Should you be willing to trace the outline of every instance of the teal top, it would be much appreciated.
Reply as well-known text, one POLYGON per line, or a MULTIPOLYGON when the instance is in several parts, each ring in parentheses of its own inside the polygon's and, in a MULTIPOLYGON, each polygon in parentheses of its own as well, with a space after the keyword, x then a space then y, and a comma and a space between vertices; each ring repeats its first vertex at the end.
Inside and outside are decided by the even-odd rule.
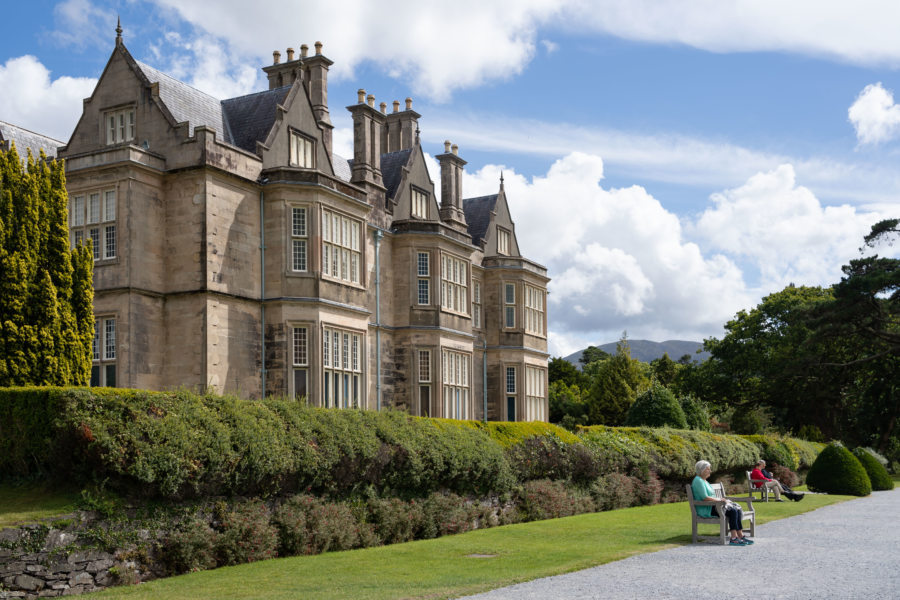
MULTIPOLYGON (((715 497, 715 494, 710 484, 699 476, 696 475, 691 485, 693 496, 695 501, 702 501, 708 497, 715 497)), ((698 516, 705 518, 712 518, 712 506, 699 506, 695 508, 698 516)))

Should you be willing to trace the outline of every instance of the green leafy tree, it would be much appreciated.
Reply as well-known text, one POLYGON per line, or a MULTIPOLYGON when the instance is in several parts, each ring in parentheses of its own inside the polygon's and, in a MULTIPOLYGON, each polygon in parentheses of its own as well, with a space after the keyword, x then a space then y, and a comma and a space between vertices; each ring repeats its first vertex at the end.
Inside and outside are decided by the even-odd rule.
POLYGON ((86 247, 69 250, 68 220, 64 168, 61 162, 47 160, 43 153, 38 161, 29 152, 25 165, 13 146, 8 152, 0 152, 0 385, 84 385, 89 381, 93 330, 92 255, 86 247))
POLYGON ((594 362, 601 361, 607 359, 610 355, 598 347, 591 345, 586 348, 579 359, 579 361, 582 365, 586 366, 594 362))
POLYGON ((560 357, 553 357, 548 364, 548 379, 550 384, 558 381, 563 382, 567 385, 574 385, 585 386, 586 378, 578 369, 575 365, 560 357))
POLYGON ((688 427, 683 409, 673 393, 658 382, 655 382, 650 388, 639 394, 629 409, 625 422, 626 426, 641 426, 660 427, 667 426, 679 429, 687 429, 688 427))
POLYGON ((565 423, 567 427, 586 424, 586 392, 576 384, 568 385, 562 380, 550 383, 548 391, 549 415, 551 423, 565 423))
POLYGON ((688 428, 693 430, 710 431, 710 415, 705 403, 699 400, 692 395, 688 394, 679 397, 679 402, 684 413, 688 428))
POLYGON ((666 352, 662 357, 655 359, 650 362, 650 366, 653 377, 663 385, 667 387, 674 383, 678 372, 683 366, 671 359, 666 352))
POLYGON ((616 354, 604 360, 589 364, 586 368, 591 381, 587 399, 587 418, 589 424, 601 424, 617 426, 623 423, 630 407, 639 393, 648 387, 650 382, 645 372, 645 365, 632 357, 625 337, 618 342, 616 354))

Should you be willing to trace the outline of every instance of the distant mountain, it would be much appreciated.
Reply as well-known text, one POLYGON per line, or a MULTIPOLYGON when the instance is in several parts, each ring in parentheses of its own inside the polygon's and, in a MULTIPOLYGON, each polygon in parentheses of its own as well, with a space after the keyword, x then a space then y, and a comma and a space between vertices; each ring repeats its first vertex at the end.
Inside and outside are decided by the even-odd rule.
MULTIPOLYGON (((702 362, 709 358, 709 353, 703 351, 696 353, 703 348, 702 342, 675 340, 670 340, 662 342, 656 342, 645 340, 635 340, 629 339, 627 341, 632 357, 647 363, 663 356, 666 352, 672 360, 677 361, 686 354, 690 355, 694 362, 702 362)), ((583 349, 563 358, 580 368, 579 360, 583 353, 583 349)), ((597 347, 610 354, 616 354, 617 341, 597 346, 597 347)))

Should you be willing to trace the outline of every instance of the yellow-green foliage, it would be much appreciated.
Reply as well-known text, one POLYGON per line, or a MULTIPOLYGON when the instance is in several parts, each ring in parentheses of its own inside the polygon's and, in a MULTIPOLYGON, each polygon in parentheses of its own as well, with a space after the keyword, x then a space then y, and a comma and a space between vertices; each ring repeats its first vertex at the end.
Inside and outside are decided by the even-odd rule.
POLYGON ((453 421, 441 419, 436 421, 441 421, 447 423, 455 423, 461 426, 483 431, 504 448, 509 448, 531 437, 550 437, 567 444, 580 443, 579 437, 559 426, 541 422, 489 422, 485 423, 480 421, 453 421))

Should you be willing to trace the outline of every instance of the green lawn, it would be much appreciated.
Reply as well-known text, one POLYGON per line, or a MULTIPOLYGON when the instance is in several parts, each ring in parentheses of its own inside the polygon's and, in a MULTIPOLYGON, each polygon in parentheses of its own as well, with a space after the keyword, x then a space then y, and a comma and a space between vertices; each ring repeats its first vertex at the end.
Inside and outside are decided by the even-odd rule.
MULTIPOLYGON (((318 598, 390 599, 397 598, 452 598, 538 578, 582 569, 623 558, 690 542, 690 521, 686 502, 620 510, 488 529, 431 540, 313 556, 284 558, 164 579, 130 587, 116 588, 89 596, 99 598, 272 599, 318 598)), ((754 502, 760 524, 850 499, 846 496, 808 495, 801 503, 754 502)))
POLYGON ((73 511, 79 495, 73 491, 63 490, 45 483, 31 483, 18 485, 0 485, 0 528, 8 527, 54 517, 73 511))

